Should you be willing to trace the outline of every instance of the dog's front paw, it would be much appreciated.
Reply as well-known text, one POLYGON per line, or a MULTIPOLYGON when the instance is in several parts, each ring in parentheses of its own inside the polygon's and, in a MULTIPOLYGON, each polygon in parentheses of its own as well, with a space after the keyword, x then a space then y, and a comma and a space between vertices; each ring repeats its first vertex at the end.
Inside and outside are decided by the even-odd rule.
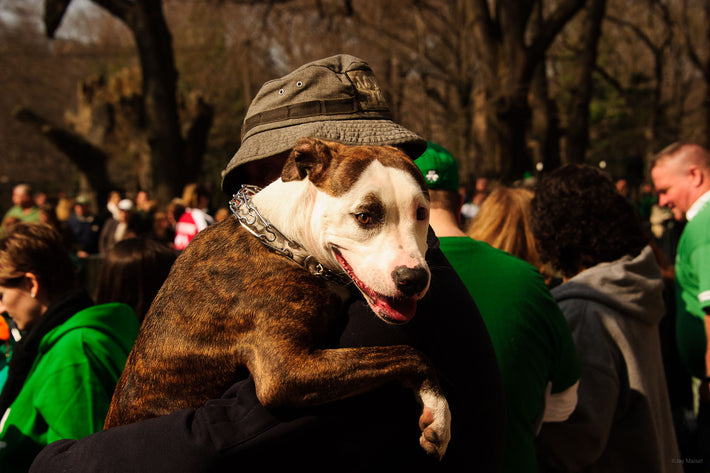
POLYGON ((420 390, 420 398, 423 405, 423 410, 419 420, 419 425, 422 432, 420 439, 420 444, 428 454, 432 455, 441 460, 446 452, 451 436, 451 416, 448 404, 446 400, 438 391, 425 387, 420 390))

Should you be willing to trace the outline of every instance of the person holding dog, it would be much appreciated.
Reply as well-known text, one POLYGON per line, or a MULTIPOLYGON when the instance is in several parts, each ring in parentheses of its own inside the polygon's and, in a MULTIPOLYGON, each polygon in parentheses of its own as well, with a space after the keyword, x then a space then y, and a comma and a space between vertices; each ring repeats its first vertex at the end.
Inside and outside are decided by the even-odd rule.
POLYGON ((553 422, 566 420, 576 406, 580 367, 570 329, 537 268, 526 262, 484 242, 468 237, 460 228, 460 212, 462 201, 459 191, 458 165, 449 150, 429 141, 427 149, 415 162, 426 179, 431 201, 430 223, 440 241, 441 250, 461 277, 480 310, 494 346, 503 379, 507 408, 506 444, 502 471, 510 473, 533 473, 537 471, 535 440, 542 422, 553 422))
MULTIPOLYGON (((256 468, 270 471, 277 468, 304 469, 311 471, 360 471, 394 469, 401 471, 499 471, 502 460, 505 423, 504 395, 495 354, 483 321, 466 288, 439 249, 437 239, 430 230, 427 260, 432 272, 429 293, 417 303, 417 313, 407 325, 389 325, 377 318, 361 296, 351 298, 345 307, 339 331, 331 334, 329 346, 346 347, 408 344, 422 351, 433 362, 452 413, 452 438, 442 462, 426 455, 417 443, 420 433, 416 421, 421 411, 410 391, 393 382, 367 393, 318 407, 269 411, 258 402, 252 377, 237 382, 221 398, 208 401, 204 406, 106 430, 77 441, 59 441, 45 449, 33 464, 32 472, 74 471, 79 472, 146 471, 185 472, 198 471, 217 472, 256 468)), ((242 144, 223 172, 223 190, 230 198, 244 184, 265 185, 279 177, 286 159, 299 138, 310 137, 352 145, 398 146, 414 159, 427 147, 424 139, 394 122, 370 66, 365 61, 348 55, 338 55, 304 65, 283 77, 265 83, 248 108, 242 131, 242 144)))

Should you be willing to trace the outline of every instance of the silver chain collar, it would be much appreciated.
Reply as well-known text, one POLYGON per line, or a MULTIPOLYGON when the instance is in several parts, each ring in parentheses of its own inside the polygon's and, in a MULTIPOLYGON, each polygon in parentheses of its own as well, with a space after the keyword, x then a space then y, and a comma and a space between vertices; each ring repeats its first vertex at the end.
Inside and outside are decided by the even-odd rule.
POLYGON ((257 208, 252 205, 252 197, 262 189, 257 186, 244 184, 229 203, 230 209, 241 225, 263 244, 272 250, 288 258, 302 266, 312 274, 319 277, 345 285, 351 282, 347 275, 334 272, 325 267, 310 254, 303 256, 305 250, 301 245, 285 236, 280 231, 261 215, 257 208))

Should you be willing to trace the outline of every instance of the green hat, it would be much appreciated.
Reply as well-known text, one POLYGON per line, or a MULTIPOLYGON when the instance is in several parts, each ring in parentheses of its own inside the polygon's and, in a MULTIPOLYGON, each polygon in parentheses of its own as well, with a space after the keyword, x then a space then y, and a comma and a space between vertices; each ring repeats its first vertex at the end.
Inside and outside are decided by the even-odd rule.
POLYGON ((447 150, 441 146, 431 142, 427 142, 427 148, 421 156, 415 160, 415 164, 418 166, 425 178, 429 189, 433 189, 449 190, 458 192, 459 188, 459 183, 458 166, 452 154, 447 150))

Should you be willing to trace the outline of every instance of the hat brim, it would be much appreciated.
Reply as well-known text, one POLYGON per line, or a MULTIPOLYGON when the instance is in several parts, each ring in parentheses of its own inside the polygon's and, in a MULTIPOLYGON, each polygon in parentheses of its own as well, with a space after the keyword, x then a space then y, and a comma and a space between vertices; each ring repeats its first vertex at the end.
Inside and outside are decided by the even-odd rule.
POLYGON ((247 136, 228 164, 223 174, 223 182, 228 174, 240 165, 279 154, 292 149, 298 139, 306 137, 310 137, 337 142, 348 145, 366 145, 381 146, 388 145, 400 148, 413 159, 423 153, 427 146, 426 141, 418 135, 390 120, 376 119, 366 119, 360 120, 345 119, 313 122, 268 129, 263 131, 257 131, 247 136))

